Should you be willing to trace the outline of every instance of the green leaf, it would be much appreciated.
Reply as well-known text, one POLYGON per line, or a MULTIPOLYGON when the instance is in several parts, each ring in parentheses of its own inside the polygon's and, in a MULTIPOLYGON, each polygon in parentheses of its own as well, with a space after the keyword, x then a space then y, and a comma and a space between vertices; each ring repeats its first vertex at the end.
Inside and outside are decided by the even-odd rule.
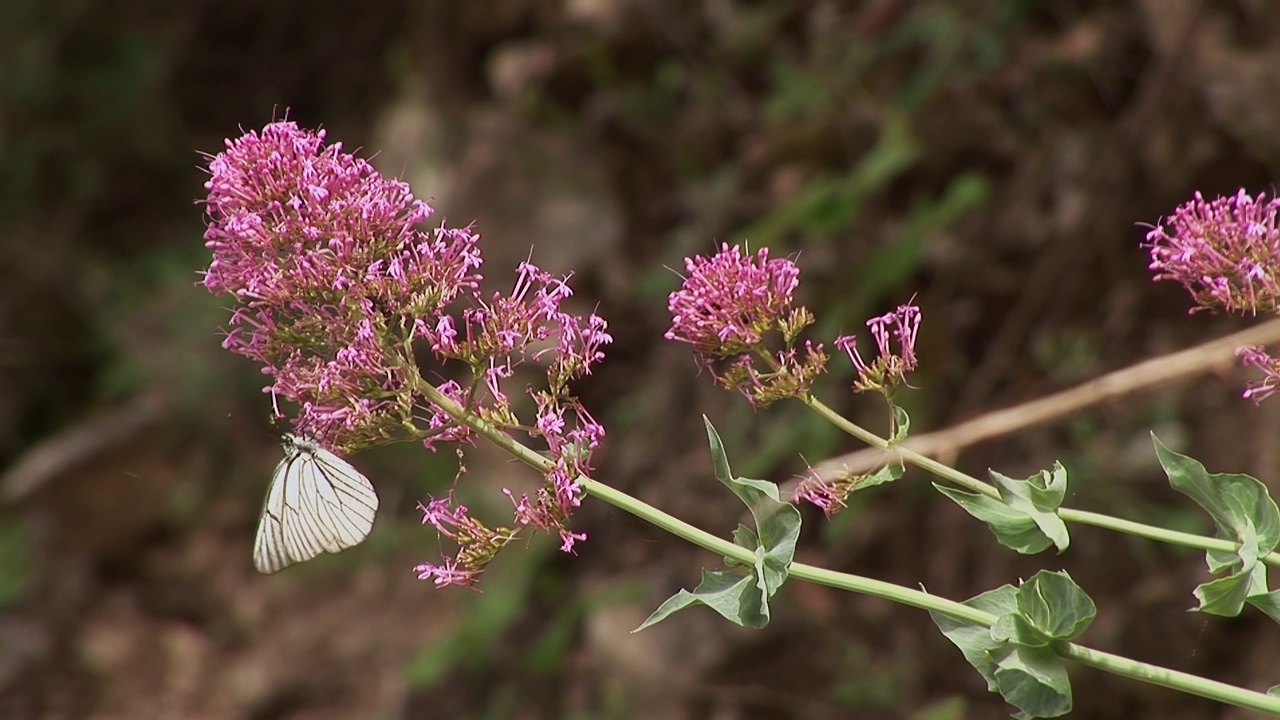
POLYGON ((985 496, 935 484, 935 488, 958 504, 968 513, 986 524, 1001 544, 1024 554, 1034 554, 1044 550, 1053 544, 1053 540, 1045 534, 1036 521, 1025 512, 1010 507, 1002 501, 985 496))
MULTIPOLYGON (((995 661, 991 653, 1005 644, 1005 640, 993 637, 993 628, 967 622, 936 613, 930 611, 930 616, 945 636, 958 647, 970 665, 980 672, 987 681, 989 691, 996 691, 995 661)), ((962 604, 1002 617, 1011 613, 1016 607, 1016 589, 1010 585, 1005 585, 965 601, 962 604)))
POLYGON ((801 516, 797 508, 781 500, 777 485, 768 481, 733 477, 721 439, 708 419, 704 418, 716 478, 738 496, 747 507, 755 521, 757 538, 756 553, 756 570, 763 582, 766 602, 785 581, 800 533, 801 516))
POLYGON ((1065 468, 1056 461, 1052 471, 1043 471, 1024 480, 1016 480, 993 471, 989 473, 1003 500, 1009 507, 1026 515, 1054 545, 1061 553, 1070 543, 1067 527, 1056 512, 1065 496, 1067 480, 1065 468))
POLYGON ((753 576, 721 571, 714 571, 703 569, 702 581, 694 591, 681 590, 662 604, 633 632, 637 632, 653 625, 678 611, 694 605, 704 605, 711 608, 727 619, 737 624, 758 629, 767 625, 769 619, 768 608, 753 576))
POLYGON ((1275 697, 1280 697, 1280 685, 1276 685, 1269 688, 1266 692, 1266 694, 1275 697))
MULTIPOLYGON (((739 524, 733 534, 734 543, 742 548, 754 550, 760 544, 757 534, 752 528, 739 524)), ((736 561, 726 557, 726 561, 738 562, 736 561)))
POLYGON ((890 445, 895 445, 900 443, 908 437, 910 426, 910 419, 908 414, 905 409, 891 402, 894 417, 893 428, 893 434, 889 441, 890 445))
POLYGON ((875 472, 861 477, 853 487, 854 492, 864 490, 882 484, 894 481, 902 477, 905 467, 900 457, 896 457, 887 464, 875 472))
POLYGON ((1051 572, 1042 570, 1020 584, 1016 596, 1018 615, 1043 638, 1060 641, 1075 638, 1087 629, 1096 615, 1096 606, 1089 596, 1076 584, 1066 572, 1051 572))
POLYGON ((1005 700, 1020 710, 1014 717, 1023 718, 1058 717, 1071 711, 1073 699, 1067 671, 1060 657, 1049 647, 1027 647, 1011 644, 992 653, 996 668, 994 672, 996 689, 1005 700))
MULTIPOLYGON (((1197 460, 1170 450, 1153 434, 1156 452, 1173 488, 1187 495, 1209 513, 1217 526, 1218 537, 1242 544, 1238 562, 1242 570, 1248 571, 1257 558, 1273 551, 1280 542, 1280 511, 1262 483, 1248 475, 1223 473, 1210 475, 1197 460)), ((1210 557, 1211 568, 1222 563, 1223 556, 1210 557)))
POLYGON ((1217 537, 1239 544, 1234 552, 1206 551, 1206 562, 1211 572, 1217 574, 1230 570, 1230 574, 1199 585, 1193 593, 1199 603, 1193 610, 1226 617, 1239 615, 1246 602, 1254 605, 1278 622, 1280 618, 1274 594, 1267 592, 1266 566, 1261 561, 1280 544, 1280 511, 1261 482, 1245 474, 1209 473, 1197 460, 1170 450, 1153 434, 1155 450, 1173 488, 1189 496, 1214 519, 1217 537))
POLYGON ((1019 710, 1017 718, 1054 717, 1068 713, 1072 706, 1072 695, 1066 668, 1052 647, 1052 641, 1076 636, 1090 624, 1097 610, 1092 602, 1066 574, 1042 571, 1016 589, 1007 584, 963 603, 998 617, 991 628, 934 613, 930 616, 948 639, 960 649, 969 663, 983 675, 990 691, 997 692, 1019 710))
POLYGON ((1193 594, 1200 604, 1192 610, 1225 617, 1236 617, 1241 611, 1247 596, 1249 583, 1249 573, 1238 572, 1225 577, 1206 582, 1196 587, 1193 594))
MULTIPOLYGON (((1193 594, 1200 603, 1193 610, 1226 617, 1235 617, 1242 611, 1244 603, 1256 597, 1264 598, 1268 595, 1266 577, 1267 569, 1265 565, 1256 561, 1250 571, 1238 571, 1226 576, 1198 585, 1193 594)), ((1264 605, 1266 600, 1260 600, 1264 605)))
POLYGON ((1260 610, 1269 616, 1275 622, 1280 623, 1280 590, 1267 593, 1262 593, 1248 597, 1247 602, 1260 610))
POLYGON ((738 526, 733 533, 733 543, 754 553, 750 567, 729 557, 724 560, 734 570, 724 571, 703 570, 701 584, 691 592, 683 589, 663 603, 635 631, 642 630, 685 608, 699 604, 709 606, 727 619, 740 625, 756 628, 764 627, 771 617, 768 602, 786 580, 799 536, 801 516, 794 506, 781 500, 778 486, 767 481, 733 477, 721 439, 710 422, 704 417, 716 478, 738 496, 749 509, 756 527, 738 526))

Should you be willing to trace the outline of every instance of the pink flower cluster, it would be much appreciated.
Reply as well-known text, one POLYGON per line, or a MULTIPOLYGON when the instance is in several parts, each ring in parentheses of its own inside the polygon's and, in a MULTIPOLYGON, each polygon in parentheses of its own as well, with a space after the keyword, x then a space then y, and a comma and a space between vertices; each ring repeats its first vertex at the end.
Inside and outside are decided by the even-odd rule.
POLYGON ((922 317, 920 309, 908 303, 887 314, 867 321, 867 325, 876 343, 878 355, 873 362, 867 363, 857 350, 855 335, 837 337, 833 344, 847 353, 858 374, 854 387, 857 392, 876 391, 891 396, 898 385, 905 383, 905 375, 916 368, 915 342, 922 317))
MULTIPOLYGON (((821 344, 797 341, 801 332, 815 321, 806 308, 793 306, 793 295, 799 284, 799 269, 790 259, 769 259, 767 247, 747 256, 739 247, 722 244, 720 251, 711 257, 698 256, 685 259, 686 276, 681 288, 669 295, 668 306, 673 322, 664 337, 691 345, 699 365, 708 369, 722 386, 739 391, 759 408, 786 397, 803 397, 829 360, 821 344), (769 340, 771 334, 780 338, 781 342, 769 340)), ((904 305, 892 312, 866 322, 880 352, 874 362, 865 362, 856 349, 854 336, 837 337, 834 344, 848 353, 859 375, 855 390, 877 390, 889 395, 917 365, 914 347, 921 318, 919 307, 904 305)))
POLYGON ((209 222, 204 239, 214 255, 203 282, 214 295, 229 294, 238 300, 223 347, 263 364, 278 415, 280 398, 299 406, 298 431, 342 448, 392 434, 411 420, 412 392, 405 369, 412 357, 387 344, 388 333, 405 333, 418 319, 442 312, 457 296, 475 289, 481 260, 474 232, 441 226, 427 233, 416 228, 433 214, 431 206, 414 198, 406 183, 384 179, 368 162, 343 152, 341 144, 324 146, 324 132, 306 132, 290 122, 279 122, 227 142, 225 151, 210 159, 206 206, 209 222))
POLYGON ((1154 227, 1146 236, 1155 280, 1171 280, 1181 283, 1200 306, 1193 310, 1219 307, 1234 312, 1276 311, 1280 297, 1280 228, 1277 223, 1280 200, 1261 194, 1255 199, 1242 189, 1236 195, 1207 201, 1197 192, 1192 200, 1180 206, 1162 225, 1154 227))
POLYGON ((698 365, 708 369, 722 386, 740 392, 759 408, 783 398, 802 396, 825 368, 827 357, 821 345, 797 344, 799 333, 813 322, 813 315, 804 307, 793 307, 793 294, 799 283, 799 269, 792 260, 768 257, 770 251, 764 247, 752 255, 744 254, 740 247, 722 244, 720 251, 711 257, 696 256, 684 260, 687 274, 681 288, 668 297, 668 308, 673 320, 665 338, 691 345, 698 365), (779 343, 768 341, 771 334, 781 337, 781 349, 774 349, 779 343))
MULTIPOLYGON (((1155 280, 1172 280, 1183 284, 1198 305, 1192 311, 1215 308, 1244 313, 1275 312, 1280 306, 1280 197, 1268 199, 1265 193, 1253 197, 1241 189, 1233 196, 1206 201, 1199 192, 1146 235, 1155 280)), ((1242 347, 1237 352, 1243 364, 1261 370, 1264 378, 1251 384, 1242 395, 1258 403, 1280 391, 1280 362, 1260 347, 1242 347)))
POLYGON ((820 508, 827 517, 831 517, 844 508, 848 497, 855 489, 862 477, 845 474, 826 482, 811 467, 808 472, 802 477, 793 495, 793 501, 804 500, 820 508))
MULTIPOLYGON (((668 305, 673 322, 665 337, 691 345, 698 364, 708 369, 722 386, 739 391, 758 407, 789 397, 805 398, 815 378, 825 370, 828 358, 821 345, 798 341, 800 333, 815 321, 806 308, 793 306, 793 295, 799 284, 799 269, 790 259, 770 259, 766 248, 752 256, 726 244, 712 257, 693 257, 685 260, 686 276, 681 288, 669 296, 668 305)), ((879 352, 871 363, 858 354, 854 336, 837 337, 834 345, 847 352, 858 374, 855 391, 877 390, 889 398, 917 363, 915 344, 922 313, 917 306, 909 304, 866 322, 879 352)), ((798 486, 794 499, 811 501, 829 515, 844 507, 845 499, 864 478, 851 475, 827 482, 811 471, 798 486)))
MULTIPOLYGON (((516 524, 559 533, 566 551, 584 536, 568 530, 568 518, 581 499, 576 479, 590 471, 590 457, 605 432, 569 391, 568 382, 589 374, 611 340, 602 317, 580 317, 560 309, 572 292, 566 282, 526 262, 519 266, 514 291, 483 298, 479 291, 481 257, 477 235, 469 228, 419 228, 434 212, 402 182, 383 177, 368 162, 343 151, 340 144, 325 145, 325 133, 300 129, 293 122, 277 122, 226 143, 226 150, 209 160, 206 243, 214 256, 202 282, 214 294, 232 296, 237 302, 223 347, 262 363, 277 416, 281 399, 297 407, 296 430, 331 447, 349 450, 390 439, 421 438, 428 447, 473 440, 472 430, 426 399, 415 343, 429 347, 436 367, 460 362, 471 371, 471 383, 443 382, 434 388, 500 430, 523 432, 541 441, 556 464, 539 493, 514 499, 516 524), (546 372, 546 387, 521 387, 538 409, 534 423, 521 423, 504 388, 517 366, 535 362, 546 372)), ((423 508, 425 521, 461 544, 458 556, 441 566, 423 565, 417 571, 441 584, 471 584, 511 532, 486 533, 462 508, 435 499, 423 508)))

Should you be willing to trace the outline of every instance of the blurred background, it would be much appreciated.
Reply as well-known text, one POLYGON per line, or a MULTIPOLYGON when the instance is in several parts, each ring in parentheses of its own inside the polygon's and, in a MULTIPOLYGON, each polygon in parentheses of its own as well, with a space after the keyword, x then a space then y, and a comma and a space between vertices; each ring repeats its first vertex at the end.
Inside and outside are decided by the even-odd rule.
MULTIPOLYGON (((0 4, 0 623, 0 718, 299 718, 1005 718, 1010 711, 919 610, 794 582, 782 590, 767 630, 746 632, 698 608, 635 636, 629 633, 656 605, 719 560, 591 500, 574 519, 590 539, 571 557, 541 539, 506 551, 477 592, 432 589, 410 570, 448 551, 420 521, 415 502, 448 489, 455 459, 411 447, 377 448, 352 459, 377 484, 383 507, 368 542, 268 578, 253 571, 249 552, 264 489, 281 452, 259 369, 219 348, 227 304, 196 287, 203 265, 202 154, 286 114, 403 177, 452 224, 477 223, 490 281, 505 288, 522 258, 572 277, 580 309, 604 314, 617 341, 581 396, 610 430, 596 477, 725 537, 742 518, 739 504, 712 479, 699 414, 718 425, 737 472, 784 482, 810 463, 858 448, 795 402, 757 412, 698 373, 686 349, 663 340, 666 300, 684 256, 741 240, 799 260, 802 301, 819 316, 813 338, 826 341, 915 296, 924 313, 916 391, 904 399, 916 432, 934 431, 1244 327, 1246 320, 1196 313, 1179 287, 1151 283, 1141 242, 1147 229, 1192 194, 1271 191, 1280 154, 1280 5, 1264 0, 1078 0, 658 1, 558 0, 215 3, 11 1, 0 4)), ((831 522, 808 507, 800 560, 964 599, 1043 569, 1066 569, 1100 606, 1084 644, 1256 689, 1280 682, 1280 630, 1254 610, 1232 620, 1185 613, 1204 574, 1202 555, 1079 526, 1066 554, 1016 557, 912 470, 902 481, 859 495, 831 522)), ((1245 374, 1228 368, 964 450, 953 463, 981 477, 989 467, 1019 478, 1061 459, 1072 473, 1071 506, 1206 533, 1204 515, 1169 488, 1151 454, 1149 430, 1218 471, 1250 472, 1276 487, 1278 400, 1255 407, 1239 399, 1245 374)), ((1073 666, 1077 718, 1238 718, 1248 714, 1073 666)), ((477 452, 459 490, 480 514, 510 512, 496 486, 529 487, 537 478, 503 458, 477 452)), ((818 394, 864 425, 883 432, 883 407, 848 392, 848 370, 834 371, 818 394)))

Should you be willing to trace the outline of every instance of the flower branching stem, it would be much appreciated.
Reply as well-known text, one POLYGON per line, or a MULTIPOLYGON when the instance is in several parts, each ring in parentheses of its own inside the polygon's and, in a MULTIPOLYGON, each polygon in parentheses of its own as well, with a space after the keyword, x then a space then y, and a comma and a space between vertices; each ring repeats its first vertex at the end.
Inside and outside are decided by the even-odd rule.
MULTIPOLYGON (((918 467, 940 478, 976 493, 995 499, 1001 499, 995 487, 968 474, 904 447, 895 446, 887 440, 853 423, 819 400, 810 395, 801 399, 808 407, 843 431, 869 445, 893 454, 905 463, 918 467)), ((1228 540, 1172 530, 1092 512, 1060 507, 1056 513, 1066 522, 1092 526, 1180 546, 1204 550, 1211 550, 1235 553, 1239 548, 1239 544, 1228 540)), ((1272 552, 1261 559, 1269 565, 1280 567, 1280 552, 1272 552)))

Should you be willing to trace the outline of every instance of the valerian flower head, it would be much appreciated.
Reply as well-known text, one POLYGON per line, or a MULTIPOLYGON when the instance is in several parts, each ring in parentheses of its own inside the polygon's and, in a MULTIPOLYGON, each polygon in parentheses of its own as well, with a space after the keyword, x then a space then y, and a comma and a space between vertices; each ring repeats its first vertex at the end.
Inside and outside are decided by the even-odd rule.
POLYGON ((854 387, 856 392, 875 391, 891 396, 896 387, 905 382, 905 375, 916 368, 915 342, 922 315, 918 306, 909 304, 900 306, 894 311, 867 321, 867 325, 876 343, 877 355, 872 362, 867 362, 860 354, 856 345, 856 337, 852 335, 838 337, 834 342, 835 346, 847 353, 858 374, 854 387))
MULTIPOLYGON (((340 144, 325 145, 325 132, 299 129, 293 122, 277 122, 230 142, 209 164, 206 243, 214 255, 202 283, 216 295, 229 295, 237 301, 224 347, 262 363, 278 418, 282 400, 297 407, 296 429, 332 448, 350 450, 388 440, 420 439, 428 449, 474 443, 482 427, 499 433, 521 433, 542 443, 554 464, 539 490, 517 502, 514 525, 557 533, 566 551, 585 537, 568 529, 569 516, 582 498, 577 479, 591 472, 590 458, 605 432, 570 392, 568 382, 589 374, 611 340, 603 318, 578 316, 561 308, 572 293, 567 283, 527 262, 519 266, 513 292, 481 297, 479 236, 469 228, 419 228, 434 212, 402 182, 383 177, 368 162, 343 151, 340 144), (428 384, 421 369, 428 366, 433 377, 460 363, 471 378, 428 384), (539 413, 535 422, 520 421, 512 394, 532 397, 539 413), (538 366, 547 378, 541 388, 516 373, 525 364, 538 366)), ((424 521, 460 545, 457 556, 441 565, 419 565, 418 574, 439 584, 472 585, 491 559, 518 531, 488 528, 446 499, 423 505, 424 521)))
POLYGON ((324 132, 304 131, 291 122, 277 122, 226 143, 226 150, 210 159, 205 240, 214 257, 202 281, 212 293, 231 295, 242 304, 233 314, 224 347, 261 363, 273 382, 266 388, 276 399, 282 398, 302 408, 296 424, 301 432, 340 447, 384 437, 411 420, 412 394, 404 368, 411 359, 403 342, 416 319, 441 312, 451 301, 477 286, 480 261, 477 236, 468 229, 419 230, 417 226, 432 215, 432 207, 414 197, 405 183, 384 178, 367 162, 342 151, 342 144, 324 145, 324 132))
POLYGON ((766 247, 749 256, 740 247, 722 244, 720 251, 711 257, 697 256, 685 259, 686 276, 680 289, 669 295, 668 308, 673 320, 665 338, 691 345, 698 365, 708 369, 722 386, 742 393, 758 408, 783 398, 805 394, 816 376, 824 370, 827 358, 821 344, 804 343, 802 354, 795 346, 799 334, 815 320, 805 307, 793 307, 793 294, 799 283, 799 269, 790 259, 770 258, 766 247))
POLYGON ((740 247, 722 244, 720 252, 710 257, 696 256, 685 260, 687 275, 681 289, 669 295, 668 305, 673 324, 664 337, 691 344, 696 352, 721 357, 733 356, 759 346, 766 333, 779 328, 791 310, 792 295, 799 282, 799 268, 787 259, 768 259, 769 248, 761 248, 754 256, 744 255, 740 247))
POLYGON ((1197 192, 1192 200, 1178 207, 1173 214, 1146 235, 1155 280, 1172 280, 1182 284, 1199 305, 1192 309, 1222 308, 1230 312, 1250 313, 1275 311, 1280 304, 1280 229, 1277 224, 1280 200, 1261 194, 1255 199, 1242 189, 1236 195, 1207 201, 1197 192))

